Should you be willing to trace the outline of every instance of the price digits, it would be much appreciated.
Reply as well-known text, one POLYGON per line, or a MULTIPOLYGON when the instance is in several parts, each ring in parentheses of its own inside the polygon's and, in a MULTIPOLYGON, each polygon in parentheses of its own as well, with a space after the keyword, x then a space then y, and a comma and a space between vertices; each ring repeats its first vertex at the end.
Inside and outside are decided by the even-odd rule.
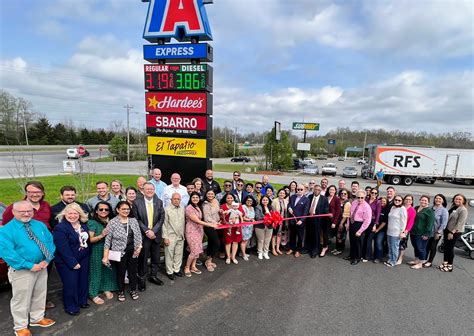
POLYGON ((206 73, 190 72, 145 72, 145 88, 148 90, 202 90, 206 88, 206 73))

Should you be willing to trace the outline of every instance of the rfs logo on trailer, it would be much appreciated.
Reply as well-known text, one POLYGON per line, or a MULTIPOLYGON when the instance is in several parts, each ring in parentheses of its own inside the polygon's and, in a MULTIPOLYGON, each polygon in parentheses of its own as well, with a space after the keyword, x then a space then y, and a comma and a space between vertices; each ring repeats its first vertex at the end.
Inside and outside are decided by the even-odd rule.
POLYGON ((206 12, 204 6, 203 0, 149 0, 149 5, 148 12, 143 35, 143 38, 153 43, 160 39, 167 41, 173 38, 179 41, 189 41, 191 36, 197 36, 200 40, 205 41, 213 40, 206 12))

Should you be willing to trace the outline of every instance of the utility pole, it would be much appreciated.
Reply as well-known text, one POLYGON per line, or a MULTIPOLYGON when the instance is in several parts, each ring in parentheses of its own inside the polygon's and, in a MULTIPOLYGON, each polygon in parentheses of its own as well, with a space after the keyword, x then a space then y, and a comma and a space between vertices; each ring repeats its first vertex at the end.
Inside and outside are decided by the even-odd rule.
POLYGON ((27 130, 26 121, 25 110, 23 113, 23 125, 25 134, 26 144, 28 147, 29 145, 28 135, 27 130))
POLYGON ((127 105, 123 107, 127 110, 127 161, 130 161, 130 120, 129 115, 130 117, 130 109, 133 109, 133 106, 129 106, 127 103, 127 105))
POLYGON ((233 155, 235 158, 236 154, 236 139, 237 129, 239 128, 235 127, 234 136, 234 144, 233 155))
POLYGON ((367 138, 367 131, 365 134, 363 149, 363 157, 365 160, 365 150, 367 138))

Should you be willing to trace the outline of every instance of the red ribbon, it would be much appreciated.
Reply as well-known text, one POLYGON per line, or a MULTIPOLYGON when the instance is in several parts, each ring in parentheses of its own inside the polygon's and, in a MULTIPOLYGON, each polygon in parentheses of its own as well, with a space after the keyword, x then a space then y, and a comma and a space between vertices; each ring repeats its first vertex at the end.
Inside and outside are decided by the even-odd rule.
POLYGON ((321 217, 327 217, 331 215, 329 214, 313 215, 301 216, 282 218, 281 214, 277 211, 272 211, 266 214, 263 220, 251 222, 244 222, 236 224, 228 225, 230 224, 221 224, 215 229, 225 229, 229 228, 240 227, 250 225, 265 224, 266 226, 273 225, 274 229, 279 225, 281 225, 284 220, 298 219, 302 218, 321 217))

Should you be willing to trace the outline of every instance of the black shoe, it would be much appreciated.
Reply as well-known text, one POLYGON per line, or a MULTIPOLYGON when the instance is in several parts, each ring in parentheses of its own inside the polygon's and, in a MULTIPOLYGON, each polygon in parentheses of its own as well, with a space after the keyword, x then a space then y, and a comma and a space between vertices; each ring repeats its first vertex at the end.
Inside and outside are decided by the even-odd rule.
POLYGON ((308 250, 304 248, 300 250, 300 254, 308 254, 308 250))
POLYGON ((144 292, 146 289, 146 284, 145 279, 139 276, 137 276, 137 279, 138 285, 137 285, 139 293, 140 292, 144 292))
POLYGON ((352 260, 350 256, 346 256, 348 257, 344 257, 343 260, 348 260, 346 261, 352 260))
POLYGON ((72 312, 66 311, 66 313, 72 316, 76 316, 80 314, 80 312, 79 311, 75 312, 72 312))
POLYGON ((152 276, 148 278, 148 281, 153 283, 159 286, 160 286, 164 285, 163 281, 162 281, 156 276, 152 276))
POLYGON ((356 265, 361 261, 358 259, 356 260, 351 261, 351 265, 356 265))
POLYGON ((175 275, 173 274, 167 274, 167 277, 171 280, 175 280, 175 275))
POLYGON ((81 308, 85 309, 90 307, 91 306, 87 303, 86 303, 82 305, 80 305, 80 309, 81 308))
POLYGON ((316 258, 316 254, 314 254, 310 253, 310 258, 316 258))
POLYGON ((181 271, 177 272, 175 272, 174 275, 178 277, 184 277, 184 273, 181 271))

